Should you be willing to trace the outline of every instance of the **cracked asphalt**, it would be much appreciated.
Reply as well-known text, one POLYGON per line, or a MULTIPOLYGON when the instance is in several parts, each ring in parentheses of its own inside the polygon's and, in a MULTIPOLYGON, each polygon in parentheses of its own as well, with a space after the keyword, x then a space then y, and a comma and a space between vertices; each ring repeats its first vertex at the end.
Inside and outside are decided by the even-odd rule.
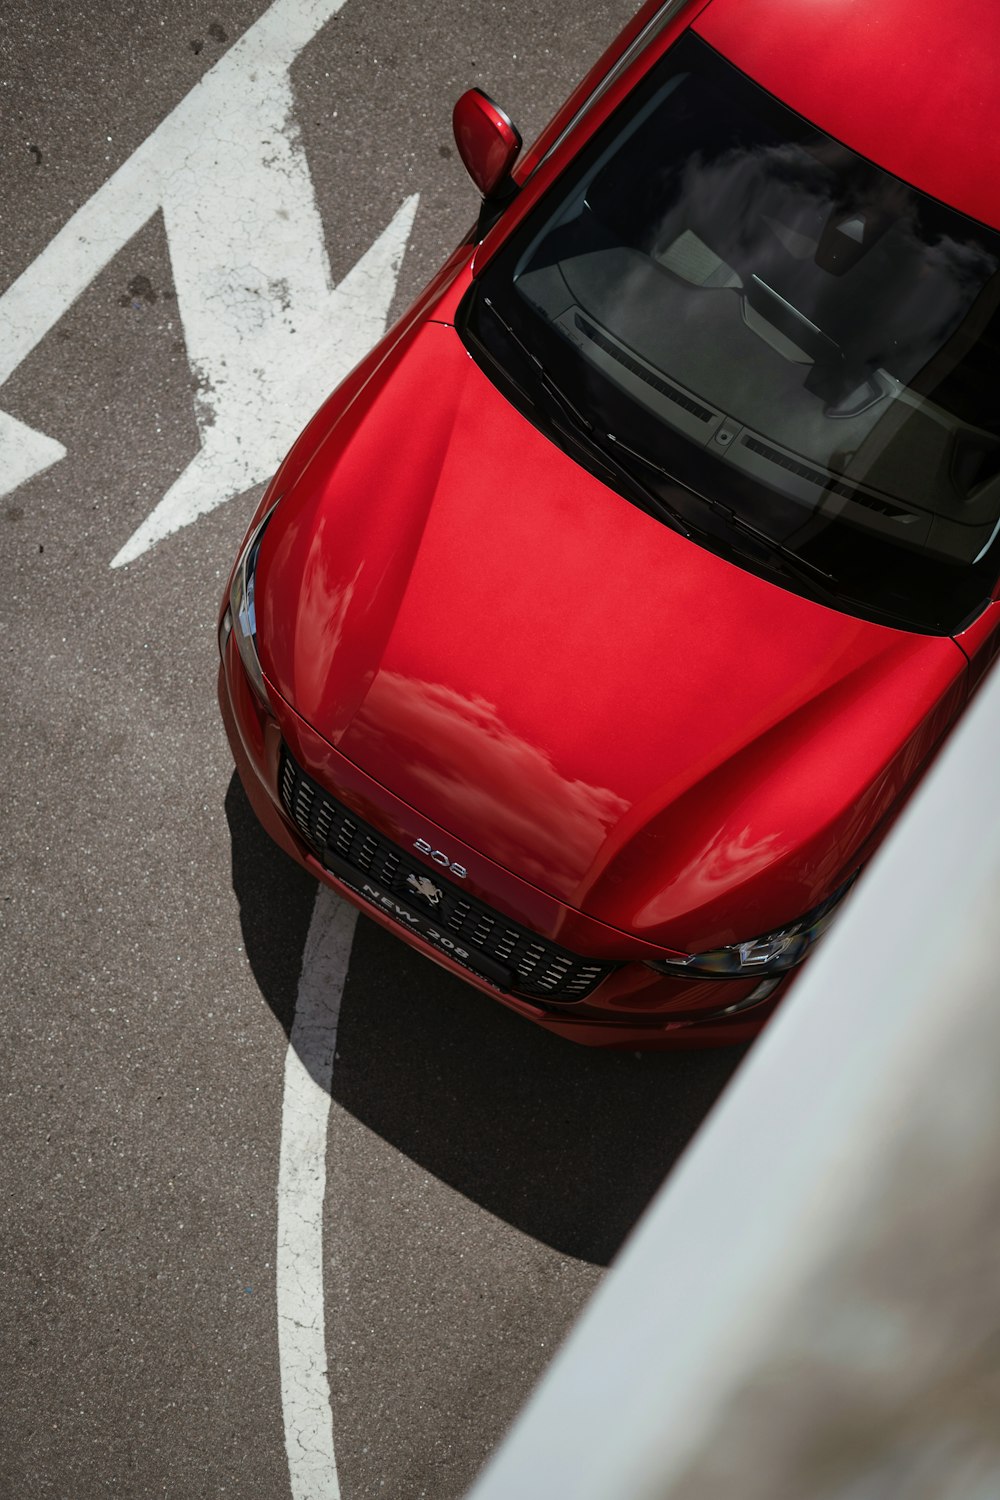
MULTIPOLYGON (((214 699, 217 596, 260 489, 256 485, 116 571, 108 563, 198 451, 197 386, 187 355, 163 216, 154 213, 122 246, 5 383, 0 409, 65 445, 66 457, 0 500, 0 615, 5 711, 0 729, 0 952, 5 1011, 0 1076, 5 1151, 0 1162, 0 1495, 287 1499, 289 1491, 277 1353, 274 1247, 283 1063, 315 888, 261 833, 234 778, 214 699)), ((360 919, 344 996, 329 1125, 325 1227, 326 1334, 338 1465, 345 1500, 459 1497, 500 1437, 623 1239, 739 1061, 738 1053, 600 1056, 543 1035, 360 919)), ((290 71, 296 113, 336 281, 357 262, 409 194, 421 194, 392 306, 401 311, 472 222, 477 202, 450 140, 451 102, 474 83, 501 100, 529 140, 630 14, 630 0, 587 8, 350 0, 301 52, 290 71)), ((0 230, 0 288, 6 288, 264 10, 261 2, 172 0, 159 7, 50 0, 8 12, 0 26, 0 179, 7 208, 0 230)), ((267 202, 247 205, 265 224, 267 202)))

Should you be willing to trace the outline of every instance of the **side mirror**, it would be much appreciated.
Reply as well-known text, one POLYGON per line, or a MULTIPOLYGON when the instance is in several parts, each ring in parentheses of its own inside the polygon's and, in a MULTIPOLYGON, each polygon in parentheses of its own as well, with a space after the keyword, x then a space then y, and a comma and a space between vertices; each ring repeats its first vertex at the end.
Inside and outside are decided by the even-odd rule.
POLYGON ((479 89, 471 89, 462 95, 455 105, 453 113, 453 130, 460 157, 484 199, 488 201, 508 198, 514 191, 511 172, 522 145, 521 136, 506 113, 479 89))

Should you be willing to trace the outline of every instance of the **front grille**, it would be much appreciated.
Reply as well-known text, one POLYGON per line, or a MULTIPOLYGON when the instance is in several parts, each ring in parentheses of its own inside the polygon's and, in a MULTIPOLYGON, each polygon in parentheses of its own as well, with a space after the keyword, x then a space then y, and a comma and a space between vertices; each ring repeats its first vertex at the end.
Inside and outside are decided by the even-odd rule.
POLYGON ((617 965, 581 957, 555 944, 506 917, 408 853, 333 798, 299 767, 287 749, 283 750, 279 774, 281 803, 305 840, 334 875, 341 874, 338 865, 343 864, 422 916, 431 915, 438 927, 475 955, 482 955, 484 973, 489 979, 498 971, 510 980, 500 986, 546 1002, 571 1003, 585 999, 617 965), (408 882, 409 877, 428 877, 440 893, 439 902, 429 912, 408 882))

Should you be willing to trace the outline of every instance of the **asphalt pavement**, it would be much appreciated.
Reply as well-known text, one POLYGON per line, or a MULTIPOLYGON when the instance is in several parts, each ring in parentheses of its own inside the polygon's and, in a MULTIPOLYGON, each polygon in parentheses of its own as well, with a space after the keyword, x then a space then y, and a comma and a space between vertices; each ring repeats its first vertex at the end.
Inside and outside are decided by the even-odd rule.
MULTIPOLYGON (((212 10, 189 0, 154 7, 50 1, 0 19, 1 306, 11 367, 0 395, 7 491, 0 500, 0 650, 2 654, 0 953, 5 1015, 0 1072, 5 1147, 0 1165, 0 1496, 285 1499, 291 1493, 276 1328, 276 1200, 284 1063, 317 888, 259 830, 234 773, 215 704, 215 620, 220 588, 262 485, 220 448, 215 508, 183 518, 123 567, 111 565, 226 420, 238 424, 239 404, 196 341, 211 341, 199 235, 209 235, 208 173, 238 204, 247 257, 216 294, 258 297, 255 262, 285 210, 268 188, 266 151, 245 169, 237 132, 216 131, 210 162, 188 98, 204 79, 225 103, 245 80, 244 117, 261 84, 253 62, 221 66, 266 11, 260 1, 212 10)), ((509 1423, 630 1228, 739 1061, 738 1052, 598 1055, 543 1034, 359 918, 344 992, 327 1141, 323 1283, 336 1457, 344 1499, 460 1496, 509 1423)), ((450 138, 451 103, 475 84, 503 102, 529 140, 633 10, 621 0, 585 12, 525 4, 416 6, 352 0, 321 22, 322 0, 289 4, 308 33, 261 104, 308 229, 315 210, 335 284, 396 224, 400 241, 380 318, 402 310, 473 221, 478 203, 450 138)), ((340 376, 336 338, 327 346, 305 316, 276 330, 315 365, 315 405, 340 376)))

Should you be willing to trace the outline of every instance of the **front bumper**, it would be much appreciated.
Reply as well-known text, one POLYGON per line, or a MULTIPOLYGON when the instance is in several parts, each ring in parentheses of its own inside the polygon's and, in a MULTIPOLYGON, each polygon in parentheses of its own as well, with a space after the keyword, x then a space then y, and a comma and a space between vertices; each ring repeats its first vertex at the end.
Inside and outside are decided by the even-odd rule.
MULTIPOLYGON (((288 705, 277 700, 281 723, 263 708, 248 684, 232 635, 224 643, 218 686, 220 708, 240 778, 257 817, 275 842, 313 875, 426 956, 545 1029, 587 1045, 620 1048, 667 1048, 739 1044, 754 1038, 776 1006, 792 975, 760 1001, 754 1001, 757 982, 671 978, 654 974, 642 960, 675 956, 569 908, 483 857, 394 796, 320 738, 288 705), (321 853, 316 829, 283 805, 280 786, 283 752, 308 783, 324 790, 390 849, 406 859, 418 840, 444 847, 469 870, 459 895, 506 924, 508 933, 537 936, 539 951, 577 961, 568 987, 525 982, 526 968, 511 969, 502 948, 507 974, 486 965, 472 944, 465 944, 467 962, 448 955, 457 930, 442 923, 416 922, 424 904, 386 887, 382 870, 366 879, 338 858, 321 853), (584 998, 574 998, 573 981, 584 998)), ((433 863, 424 869, 442 894, 452 885, 433 863)), ((541 972, 559 977, 558 963, 541 972)))

